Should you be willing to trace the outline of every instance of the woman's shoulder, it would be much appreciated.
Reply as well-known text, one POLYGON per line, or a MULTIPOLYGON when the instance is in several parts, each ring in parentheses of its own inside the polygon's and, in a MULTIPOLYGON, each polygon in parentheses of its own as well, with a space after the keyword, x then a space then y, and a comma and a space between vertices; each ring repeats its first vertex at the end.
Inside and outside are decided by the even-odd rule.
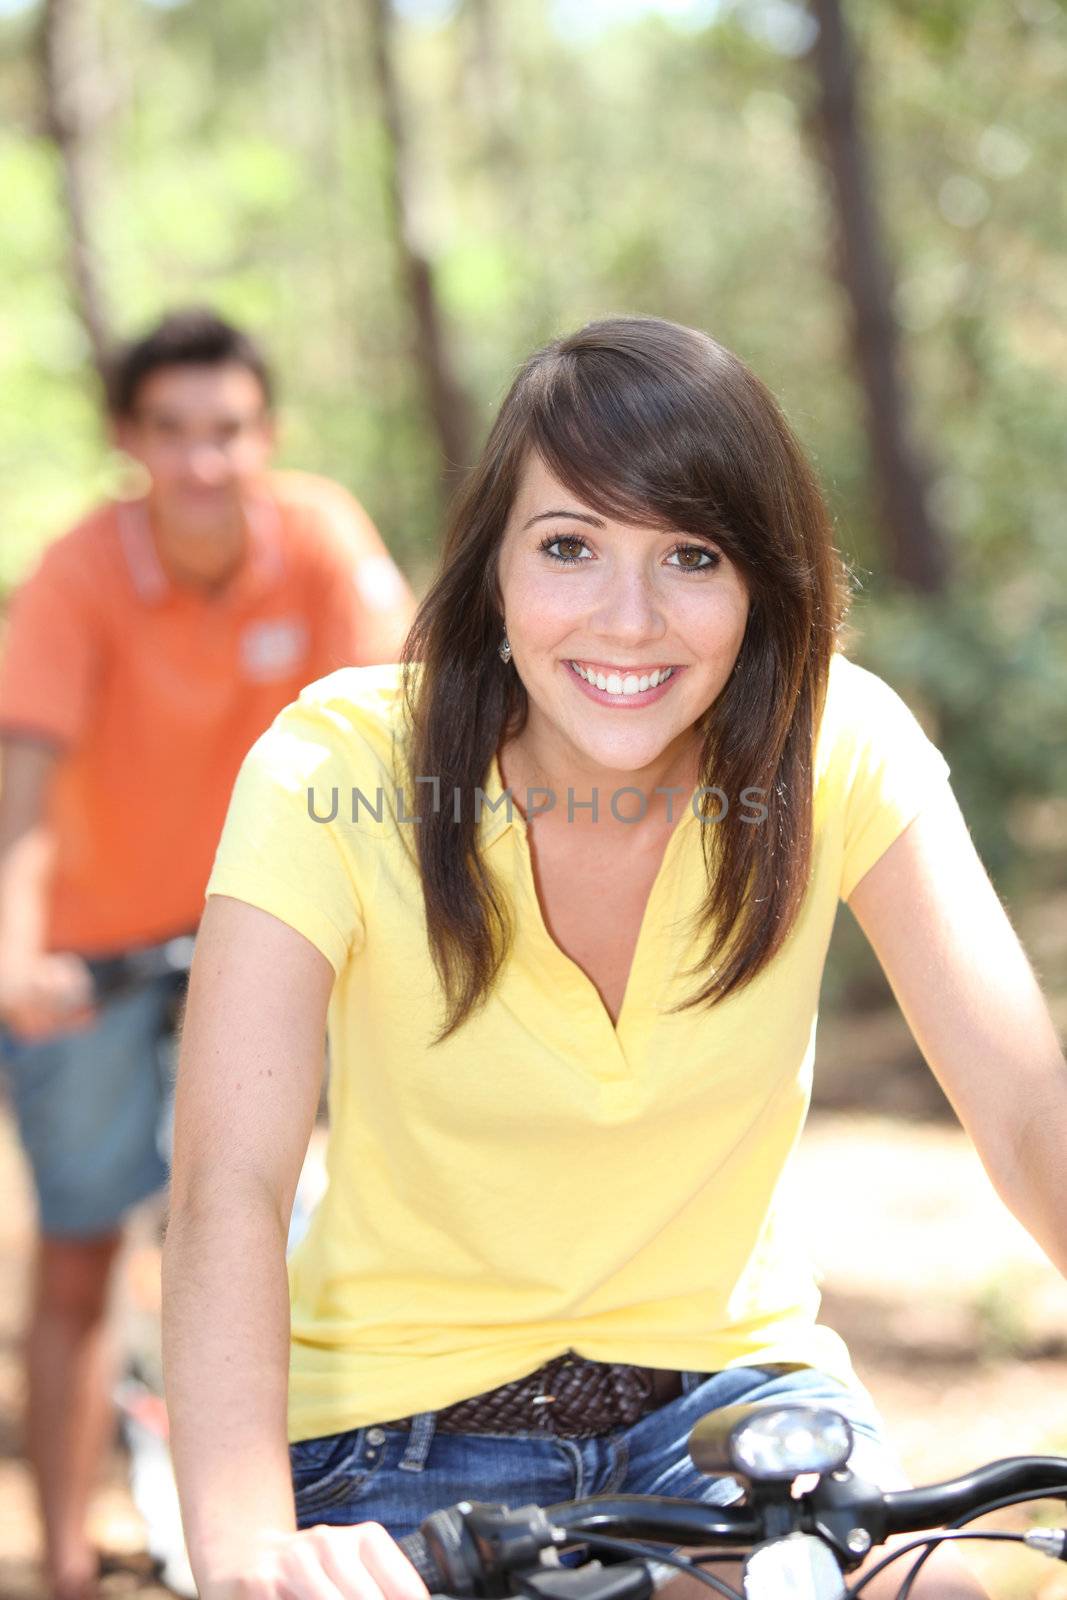
POLYGON ((837 779, 848 788, 867 767, 888 767, 931 757, 936 751, 919 717, 900 692, 883 678, 838 652, 831 660, 825 705, 816 743, 815 778, 821 785, 833 785, 837 779))
POLYGON ((888 717, 895 722, 903 717, 914 720, 915 715, 900 693, 883 678, 839 652, 835 652, 830 663, 825 707, 820 730, 821 737, 833 741, 845 735, 869 732, 880 717, 888 717))
POLYGON ((859 881, 951 776, 949 764, 903 696, 881 677, 842 656, 834 657, 818 747, 815 810, 817 825, 839 834, 841 847, 838 893, 847 902, 859 881))
POLYGON ((403 665, 396 663, 378 665, 345 667, 312 682, 302 689, 295 704, 311 719, 317 717, 337 728, 374 737, 375 733, 391 732, 402 716, 405 702, 403 665))
POLYGON ((309 684, 279 714, 258 743, 258 753, 300 782, 314 778, 354 784, 394 771, 398 736, 405 723, 406 703, 403 666, 392 664, 342 668, 309 684))
POLYGON ((867 708, 872 702, 895 693, 883 678, 837 651, 830 660, 826 706, 831 718, 867 708))

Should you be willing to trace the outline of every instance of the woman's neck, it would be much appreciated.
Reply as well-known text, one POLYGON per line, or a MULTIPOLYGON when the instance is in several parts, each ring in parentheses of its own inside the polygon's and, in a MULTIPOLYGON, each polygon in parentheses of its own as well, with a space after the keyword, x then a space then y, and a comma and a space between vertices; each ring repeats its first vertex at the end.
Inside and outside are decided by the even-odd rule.
POLYGON ((699 748, 694 741, 683 748, 669 747, 652 763, 636 771, 599 767, 576 755, 569 759, 560 751, 544 751, 520 734, 499 751, 499 765, 504 788, 510 790, 515 804, 529 822, 531 814, 542 831, 565 826, 577 835, 604 837, 616 832, 634 845, 642 834, 656 833, 678 821, 699 782, 699 748))

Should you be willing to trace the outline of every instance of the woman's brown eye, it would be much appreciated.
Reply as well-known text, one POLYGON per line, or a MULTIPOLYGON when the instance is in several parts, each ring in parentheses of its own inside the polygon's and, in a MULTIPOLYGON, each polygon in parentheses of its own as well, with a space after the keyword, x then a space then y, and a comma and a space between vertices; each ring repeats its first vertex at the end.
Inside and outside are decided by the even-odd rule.
POLYGON ((540 547, 542 551, 555 561, 565 564, 575 564, 582 559, 582 553, 586 548, 585 541, 577 536, 549 536, 541 542, 540 547), (571 554, 560 547, 569 546, 576 553, 571 554))
POLYGON ((677 546, 671 553, 671 557, 679 557, 677 564, 682 570, 689 572, 706 573, 718 566, 721 559, 717 553, 701 546, 677 546), (687 557, 694 558, 687 561, 687 557))

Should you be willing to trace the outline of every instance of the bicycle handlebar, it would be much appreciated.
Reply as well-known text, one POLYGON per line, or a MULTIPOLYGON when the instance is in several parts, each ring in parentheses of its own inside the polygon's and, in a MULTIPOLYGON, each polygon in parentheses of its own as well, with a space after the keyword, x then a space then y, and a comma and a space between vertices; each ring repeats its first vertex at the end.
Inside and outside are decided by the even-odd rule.
POLYGON ((664 1496, 594 1496, 545 1508, 528 1507, 508 1512, 503 1506, 461 1504, 427 1518, 420 1530, 398 1541, 431 1593, 445 1591, 454 1596, 481 1594, 480 1579, 518 1565, 523 1557, 534 1561, 542 1550, 567 1541, 556 1536, 561 1531, 577 1544, 582 1534, 599 1533, 621 1538, 661 1540, 680 1545, 752 1544, 762 1536, 762 1521, 752 1508, 716 1507, 664 1496))
POLYGON ((504 1506, 464 1503, 428 1517, 418 1532, 398 1541, 431 1593, 459 1598, 508 1594, 507 1574, 534 1566, 544 1550, 582 1543, 583 1536, 609 1535, 613 1538, 662 1542, 669 1546, 747 1548, 783 1533, 782 1518, 788 1516, 795 1531, 818 1534, 839 1549, 833 1526, 862 1528, 870 1535, 869 1546, 883 1543, 890 1535, 922 1532, 979 1514, 982 1508, 1007 1497, 1053 1495, 1067 1500, 1067 1460, 1054 1457, 1007 1458, 956 1478, 921 1488, 884 1492, 847 1474, 821 1480, 815 1489, 797 1499, 761 1498, 757 1484, 743 1504, 722 1507, 656 1496, 596 1496, 543 1508, 534 1505, 508 1511, 504 1506))
POLYGON ((883 1498, 887 1534, 915 1532, 942 1526, 973 1514, 980 1506, 1009 1496, 1050 1494, 1067 1499, 1067 1460, 1055 1457, 1008 1457, 964 1475, 922 1488, 886 1492, 883 1498))

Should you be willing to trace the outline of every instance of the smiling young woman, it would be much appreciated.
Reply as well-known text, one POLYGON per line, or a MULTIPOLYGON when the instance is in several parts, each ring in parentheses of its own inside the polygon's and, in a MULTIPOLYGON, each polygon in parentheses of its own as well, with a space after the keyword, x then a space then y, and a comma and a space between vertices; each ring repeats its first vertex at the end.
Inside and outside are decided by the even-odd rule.
MULTIPOLYGON (((598 765, 652 795, 668 776, 738 794, 747 785, 766 791, 769 814, 764 827, 747 825, 737 807, 703 836, 708 862, 703 977, 692 1003, 724 997, 751 979, 781 948, 797 915, 810 867, 813 744, 848 590, 818 486, 773 397, 742 362, 706 335, 656 319, 634 317, 594 325, 532 357, 515 381, 452 518, 439 580, 426 598, 408 643, 413 769, 470 789, 502 742, 516 770, 538 766, 565 786, 592 780, 598 765), (610 693, 610 668, 624 681, 631 668, 675 667, 667 689, 628 702, 610 693), (571 661, 596 667, 604 688, 571 681, 571 661), (493 648, 506 630, 516 669, 501 674, 493 648)), ((499 972, 506 916, 472 856, 472 836, 426 806, 418 840, 431 947, 450 1001, 449 1029, 459 1026, 499 972)))
MULTIPOLYGON (((220 845, 194 964, 179 1079, 165 1311, 169 1403, 186 1530, 203 1600, 242 1596, 418 1600, 423 1590, 391 1539, 458 1498, 550 1503, 602 1489, 727 1500, 737 1485, 696 1473, 685 1445, 695 1419, 721 1404, 796 1394, 833 1403, 853 1421, 856 1470, 886 1484, 900 1473, 840 1338, 818 1322, 803 1200, 790 1189, 790 1162, 809 1104, 822 967, 840 900, 852 902, 920 1041, 1007 1199, 1062 1267, 1067 1261, 1059 1163, 1067 1128, 1067 1075, 1047 1010, 952 799, 946 763, 893 689, 839 653, 847 587, 815 481, 774 400, 742 363, 705 334, 646 317, 598 323, 533 355, 518 376, 455 510, 439 569, 398 666, 344 670, 309 686, 246 757, 220 845), (326 1023, 331 1047, 329 1190, 284 1275, 285 1226, 315 1110, 326 1023), (319 798, 333 791, 396 798, 352 816, 319 798)), ((977 1592, 932 1563, 925 1595, 977 1592)))

